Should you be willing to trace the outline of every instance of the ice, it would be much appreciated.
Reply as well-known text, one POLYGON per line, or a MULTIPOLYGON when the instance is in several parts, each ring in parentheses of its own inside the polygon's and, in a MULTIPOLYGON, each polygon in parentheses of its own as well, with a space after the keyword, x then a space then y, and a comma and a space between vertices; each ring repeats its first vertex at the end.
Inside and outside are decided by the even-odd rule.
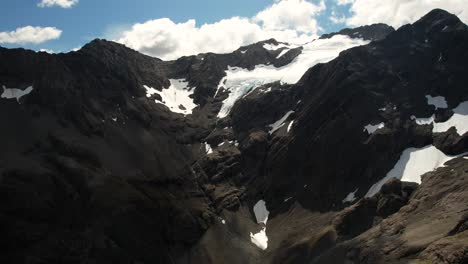
MULTIPOLYGON (((325 63, 337 57, 341 51, 357 46, 367 44, 370 42, 360 39, 353 39, 347 36, 337 35, 329 39, 319 39, 303 45, 302 53, 295 58, 290 64, 277 68, 272 65, 256 65, 254 69, 250 70, 241 68, 228 66, 225 77, 220 81, 215 97, 221 89, 229 91, 229 97, 223 101, 222 107, 218 115, 219 119, 227 116, 235 102, 245 94, 251 90, 264 84, 279 81, 283 83, 294 84, 299 80, 308 69, 319 63, 325 63)), ((290 47, 285 44, 276 45, 266 44, 263 47, 270 50, 275 50, 282 47, 290 47)))
POLYGON ((190 97, 196 89, 192 87, 188 87, 188 82, 183 79, 170 79, 170 84, 169 88, 162 89, 162 91, 159 91, 151 87, 144 85, 147 93, 147 97, 157 93, 162 97, 162 101, 155 100, 157 104, 158 103, 166 105, 172 112, 184 114, 184 115, 191 114, 193 109, 197 106, 193 101, 194 100, 190 97))
POLYGON ((385 125, 383 122, 375 125, 373 125, 369 124, 365 126, 363 131, 367 131, 368 134, 372 134, 378 130, 385 127, 385 125))
POLYGON ((356 191, 350 193, 344 198, 342 202, 344 203, 348 202, 352 202, 356 200, 356 198, 355 194, 357 193, 358 189, 354 190, 356 191))
POLYGON ((383 185, 392 178, 396 178, 402 181, 421 183, 421 175, 434 170, 442 166, 446 162, 457 157, 465 155, 465 154, 454 156, 449 156, 445 154, 432 145, 421 148, 409 148, 403 151, 398 161, 395 165, 393 169, 389 171, 385 177, 373 185, 366 194, 366 197, 371 197, 378 193, 383 185))
POLYGON ((293 113, 295 112, 293 111, 288 111, 283 117, 274 123, 269 125, 271 128, 269 132, 270 136, 272 134, 283 126, 284 126, 285 122, 289 116, 293 113))
POLYGON ((20 98, 26 95, 27 95, 33 91, 33 86, 30 86, 23 90, 15 88, 5 88, 7 87, 3 85, 2 88, 3 88, 3 92, 1 96, 1 98, 12 99, 16 99, 18 103, 20 99, 20 98))

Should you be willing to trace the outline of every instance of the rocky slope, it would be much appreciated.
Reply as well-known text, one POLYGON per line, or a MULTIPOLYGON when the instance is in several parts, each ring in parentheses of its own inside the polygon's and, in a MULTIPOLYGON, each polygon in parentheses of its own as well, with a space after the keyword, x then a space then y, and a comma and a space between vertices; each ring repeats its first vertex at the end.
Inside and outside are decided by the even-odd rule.
POLYGON ((457 17, 442 10, 434 10, 415 23, 395 29, 381 24, 344 30, 301 45, 268 40, 244 47, 228 54, 201 54, 172 61, 163 61, 140 54, 121 45, 103 40, 95 40, 76 52, 53 55, 18 49, 0 49, 1 120, 0 185, 1 263, 425 263, 464 263, 468 261, 467 204, 468 190, 466 161, 468 121, 467 63, 468 29, 457 17))

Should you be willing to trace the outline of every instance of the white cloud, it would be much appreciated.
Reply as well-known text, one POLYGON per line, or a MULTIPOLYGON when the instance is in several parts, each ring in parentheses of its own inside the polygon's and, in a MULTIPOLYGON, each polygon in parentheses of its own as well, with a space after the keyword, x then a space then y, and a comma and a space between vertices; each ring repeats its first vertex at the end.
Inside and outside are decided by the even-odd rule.
POLYGON ((42 0, 40 1, 42 2, 38 3, 38 7, 44 8, 45 7, 49 7, 58 6, 64 8, 71 8, 71 7, 79 2, 79 0, 42 0))
POLYGON ((54 27, 40 27, 27 26, 18 28, 14 31, 6 32, 0 32, 0 43, 9 44, 39 44, 50 40, 57 39, 61 36, 62 31, 54 27))
MULTIPOLYGON (((383 1, 367 0, 354 0, 351 6, 351 15, 347 20, 347 24, 351 26, 358 26, 381 22, 397 28, 405 24, 412 23, 416 21, 427 13, 433 9, 438 8, 444 9, 458 16, 464 23, 468 23, 468 1, 464 0, 387 0, 383 1)), ((342 2, 347 0, 338 0, 342 2)))
POLYGON ((271 6, 260 12, 254 17, 254 21, 263 23, 263 27, 266 29, 280 30, 289 29, 297 30, 303 32, 310 32, 317 33, 318 29, 318 25, 315 16, 320 12, 327 9, 323 0, 317 5, 303 0, 284 0, 277 2, 271 6))
POLYGON ((335 24, 342 24, 346 23, 347 19, 344 15, 339 15, 334 11, 332 11, 331 16, 330 15, 329 20, 333 22, 335 24))
POLYGON ((355 0, 336 0, 337 4, 340 5, 344 5, 351 4, 355 2, 355 0))
POLYGON ((197 26, 196 21, 192 19, 182 23, 176 23, 168 18, 157 19, 133 25, 130 29, 120 33, 116 41, 143 53, 164 59, 174 59, 186 55, 192 55, 205 52, 225 53, 233 51, 241 46, 272 38, 282 41, 296 43, 304 43, 315 37, 318 30, 318 26, 315 17, 326 7, 323 0, 318 5, 302 0, 283 0, 277 2, 259 13, 253 18, 234 17, 222 20, 214 23, 197 26))

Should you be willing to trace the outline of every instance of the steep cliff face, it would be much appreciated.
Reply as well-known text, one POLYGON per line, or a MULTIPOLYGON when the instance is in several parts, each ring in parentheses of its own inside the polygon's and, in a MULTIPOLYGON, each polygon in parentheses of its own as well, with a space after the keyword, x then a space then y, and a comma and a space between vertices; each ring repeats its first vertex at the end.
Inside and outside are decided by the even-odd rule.
POLYGON ((456 17, 442 10, 434 10, 413 25, 406 25, 396 31, 382 24, 344 30, 305 44, 280 43, 273 39, 246 46, 228 54, 205 53, 168 62, 142 55, 119 44, 103 40, 95 40, 76 52, 54 55, 18 49, 0 49, 0 119, 4 124, 0 132, 0 220, 2 235, 0 261, 9 263, 379 263, 415 260, 454 263, 466 261, 466 178, 464 153, 468 151, 466 136, 468 119, 467 64, 468 28, 456 17))

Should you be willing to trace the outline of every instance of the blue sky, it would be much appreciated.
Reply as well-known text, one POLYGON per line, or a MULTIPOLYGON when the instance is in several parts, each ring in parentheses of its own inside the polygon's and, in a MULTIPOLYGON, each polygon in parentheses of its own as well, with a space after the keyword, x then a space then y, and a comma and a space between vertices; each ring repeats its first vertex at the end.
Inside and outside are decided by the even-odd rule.
MULTIPOLYGON (((39 44, 0 44, 5 47, 23 47, 37 50, 42 49, 48 49, 56 51, 66 51, 81 46, 95 38, 111 38, 120 30, 130 28, 132 24, 144 22, 148 20, 167 17, 176 22, 184 22, 190 19, 195 19, 198 25, 215 22, 225 18, 236 16, 247 17, 252 17, 260 11, 273 4, 273 0, 240 0, 232 1, 210 0, 134 0, 81 0, 71 8, 62 8, 58 6, 43 8, 37 6, 40 0, 2 0, 1 6, 3 11, 0 17, 0 32, 8 32, 27 25, 47 27, 55 27, 63 31, 59 39, 49 41, 39 44)), ((322 27, 327 31, 335 30, 342 26, 331 23, 326 18, 329 12, 324 12, 320 17, 322 27)))
POLYGON ((21 47, 36 50, 45 49, 57 52, 66 52, 82 46, 95 38, 104 38, 117 41, 143 53, 165 59, 211 51, 216 52, 229 52, 243 45, 274 37, 278 40, 293 43, 302 43, 318 35, 344 28, 382 22, 396 27, 414 22, 433 8, 442 8, 457 15, 466 23, 468 19, 468 0, 387 0, 383 1, 371 0, 235 0, 111 0, 2 0, 0 4, 2 12, 0 19, 0 45, 8 48, 21 47))

